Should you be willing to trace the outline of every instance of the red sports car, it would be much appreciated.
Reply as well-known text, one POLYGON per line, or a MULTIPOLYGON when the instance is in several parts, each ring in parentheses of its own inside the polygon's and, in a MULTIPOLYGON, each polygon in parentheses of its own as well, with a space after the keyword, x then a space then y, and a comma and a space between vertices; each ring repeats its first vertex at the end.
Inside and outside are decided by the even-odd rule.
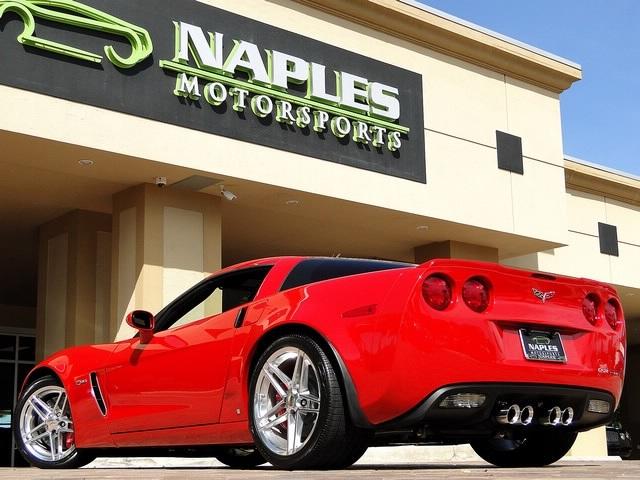
POLYGON ((231 467, 251 467, 267 462, 284 469, 339 468, 353 464, 371 446, 411 444, 430 445, 470 443, 481 457, 498 466, 546 465, 556 461, 568 452, 578 433, 609 422, 621 396, 625 365, 625 324, 619 299, 612 287, 593 281, 520 270, 489 263, 438 259, 420 265, 357 259, 282 257, 248 262, 222 270, 193 287, 155 315, 134 310, 126 320, 139 331, 135 337, 117 343, 70 348, 47 358, 30 373, 22 390, 14 417, 17 446, 28 461, 41 468, 79 467, 97 456, 167 455, 214 456, 231 467))

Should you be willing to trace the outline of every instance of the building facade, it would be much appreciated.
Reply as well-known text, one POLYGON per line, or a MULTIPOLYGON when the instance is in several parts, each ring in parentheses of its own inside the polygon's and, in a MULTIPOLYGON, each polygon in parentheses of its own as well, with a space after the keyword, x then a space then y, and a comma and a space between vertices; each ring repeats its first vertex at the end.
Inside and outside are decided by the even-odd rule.
MULTIPOLYGON (((408 0, 244 0, 164 0, 159 2, 87 0, 62 2, 53 12, 24 1, 0 10, 0 101, 4 108, 0 120, 0 229, 0 327, 2 384, 7 384, 0 411, 11 410, 20 380, 34 361, 66 346, 125 338, 133 333, 122 319, 134 307, 157 311, 185 289, 218 268, 252 258, 284 254, 357 256, 419 262, 438 256, 477 259, 606 281, 618 287, 625 311, 629 338, 628 379, 621 410, 626 425, 640 439, 640 421, 628 408, 640 393, 633 372, 638 368, 640 335, 640 179, 563 156, 559 96, 582 76, 578 65, 408 0)), ((573 450, 575 455, 607 455, 603 428, 584 435, 573 450)), ((8 446, 0 455, 0 462, 9 463, 13 454, 8 446)), ((12 441, 0 424, 4 445, 12 441)))

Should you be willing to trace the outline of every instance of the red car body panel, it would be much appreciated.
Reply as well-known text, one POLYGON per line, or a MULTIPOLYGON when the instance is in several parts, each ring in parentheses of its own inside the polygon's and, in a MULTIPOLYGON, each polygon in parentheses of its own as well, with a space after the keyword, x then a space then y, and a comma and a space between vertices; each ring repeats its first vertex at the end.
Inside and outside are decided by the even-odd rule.
POLYGON ((449 385, 506 382, 589 388, 609 393, 618 404, 624 379, 626 339, 624 322, 614 330, 602 316, 594 326, 586 320, 580 305, 586 294, 597 294, 603 303, 611 299, 620 303, 613 288, 593 281, 540 274, 487 263, 452 260, 436 260, 420 265, 335 278, 280 291, 285 278, 304 258, 284 257, 248 262, 223 270, 218 275, 261 265, 272 266, 252 302, 178 328, 157 333, 148 344, 141 345, 138 337, 113 344, 72 348, 53 355, 37 366, 31 376, 48 368, 60 378, 69 394, 78 447, 106 447, 220 444, 252 444, 248 426, 249 384, 253 362, 261 341, 280 328, 303 328, 323 338, 342 362, 356 392, 356 405, 368 426, 380 426, 408 412, 436 390, 449 385), (540 328, 561 332, 568 363, 537 362, 524 359, 518 328, 540 328), (424 280, 433 273, 445 274, 453 284, 454 298, 444 311, 434 310, 424 300, 421 288, 424 280), (468 308, 460 297, 461 286, 468 278, 481 276, 490 286, 490 305, 482 314, 468 308), (90 372, 96 373, 108 412, 104 416, 96 406, 89 379, 90 372), (556 292, 553 298, 543 302, 532 294, 532 289, 556 292), (241 309, 245 315, 241 327, 233 327, 241 309))

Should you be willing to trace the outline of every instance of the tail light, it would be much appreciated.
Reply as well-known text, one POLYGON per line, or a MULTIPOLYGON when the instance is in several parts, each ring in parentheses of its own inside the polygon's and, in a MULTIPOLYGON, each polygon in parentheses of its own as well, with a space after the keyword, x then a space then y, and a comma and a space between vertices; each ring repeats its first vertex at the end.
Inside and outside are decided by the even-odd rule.
POLYGON ((611 299, 605 304, 604 311, 605 318, 607 322, 611 327, 611 328, 616 329, 618 325, 619 321, 619 308, 617 302, 611 299))
POLYGON ((480 313, 487 309, 489 302, 489 288, 487 282, 479 278, 472 278, 467 280, 463 286, 462 295, 465 304, 473 311, 480 313))
POLYGON ((582 310, 585 317, 592 325, 595 325, 597 318, 597 314, 599 303, 599 298, 594 294, 589 294, 583 299, 582 306, 582 310))
POLYGON ((422 290, 422 294, 425 301, 434 309, 441 311, 447 308, 451 302, 452 298, 452 291, 451 282, 443 276, 439 275, 431 275, 423 281, 422 290))

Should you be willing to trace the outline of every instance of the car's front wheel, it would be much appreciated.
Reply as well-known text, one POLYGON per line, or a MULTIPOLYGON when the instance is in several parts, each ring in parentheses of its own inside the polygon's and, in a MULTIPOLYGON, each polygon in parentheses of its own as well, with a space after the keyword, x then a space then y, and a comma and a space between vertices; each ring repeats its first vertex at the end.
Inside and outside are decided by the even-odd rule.
POLYGON ((350 424, 337 375, 326 353, 314 339, 301 335, 290 335, 277 340, 264 351, 257 361, 250 384, 250 425, 256 446, 260 452, 269 462, 278 467, 288 469, 342 468, 351 464, 365 452, 368 437, 350 424))
POLYGON ((470 444, 477 454, 487 462, 500 467, 537 467, 549 465, 559 460, 567 454, 573 445, 577 436, 576 432, 565 432, 555 430, 544 433, 530 434, 523 438, 519 439, 496 438, 483 441, 477 441, 470 444))
POLYGON ((13 425, 17 447, 25 459, 34 466, 41 468, 78 468, 90 462, 95 458, 89 452, 76 448, 75 440, 74 425, 66 391, 54 377, 46 376, 35 381, 29 385, 19 399, 13 418, 13 425))

